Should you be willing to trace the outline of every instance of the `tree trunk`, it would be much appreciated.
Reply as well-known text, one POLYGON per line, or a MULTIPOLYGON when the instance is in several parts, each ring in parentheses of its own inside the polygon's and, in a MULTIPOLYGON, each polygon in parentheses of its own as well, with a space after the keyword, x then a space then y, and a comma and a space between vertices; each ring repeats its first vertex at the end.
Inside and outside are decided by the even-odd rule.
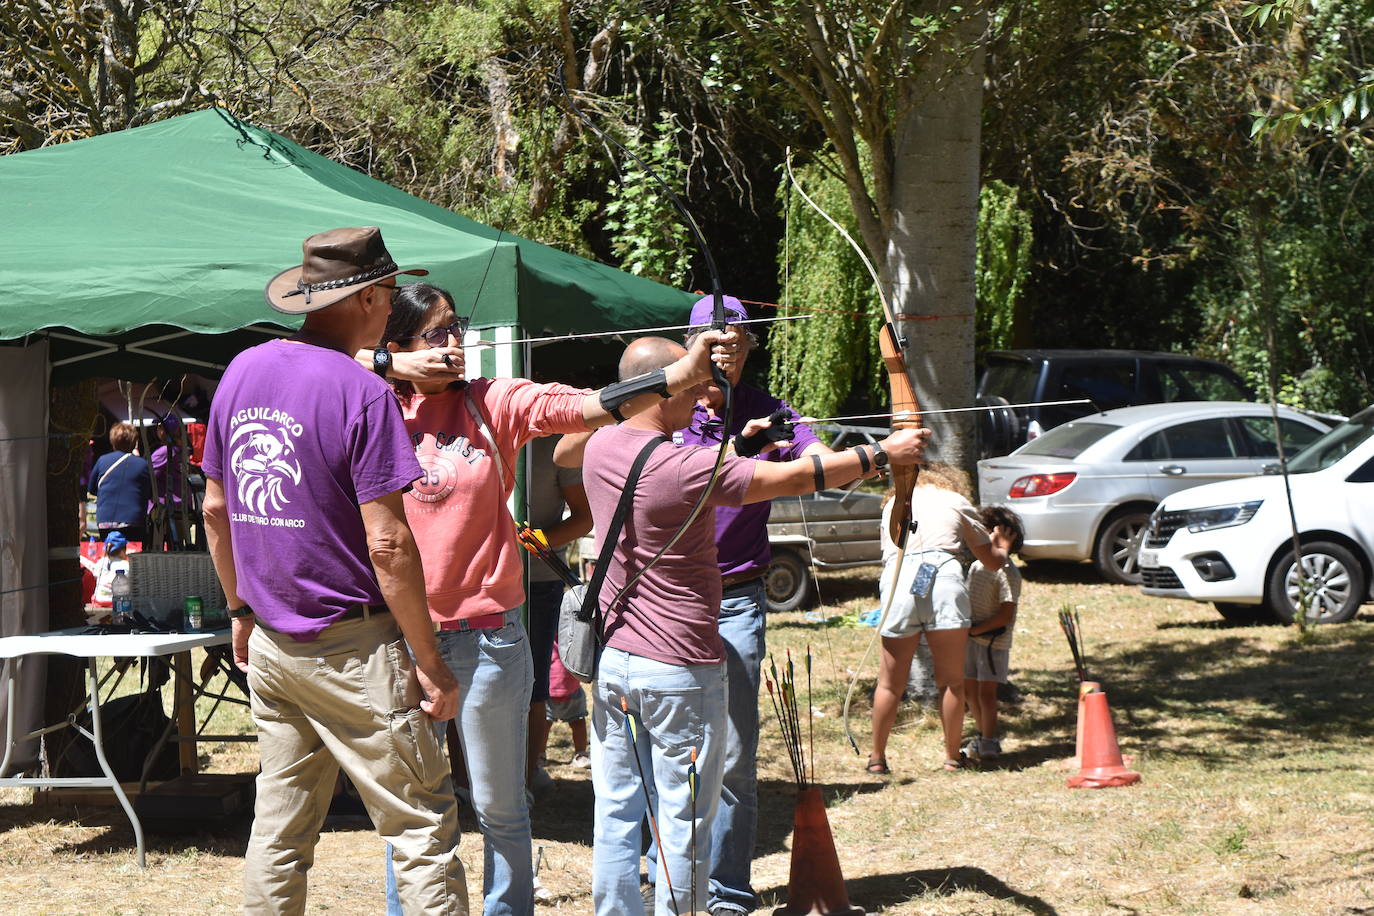
MULTIPOLYGON (((940 60, 938 55, 924 67, 927 77, 916 82, 907 112, 895 122, 893 138, 893 207, 884 259, 900 333, 907 338, 907 362, 920 404, 927 409, 972 406, 974 391, 975 273, 977 213, 979 197, 981 108, 984 55, 979 39, 986 26, 986 16, 972 16, 964 23, 963 47, 976 46, 963 61, 940 60)), ((953 414, 939 418, 931 458, 971 470, 976 457, 973 414, 953 414)))

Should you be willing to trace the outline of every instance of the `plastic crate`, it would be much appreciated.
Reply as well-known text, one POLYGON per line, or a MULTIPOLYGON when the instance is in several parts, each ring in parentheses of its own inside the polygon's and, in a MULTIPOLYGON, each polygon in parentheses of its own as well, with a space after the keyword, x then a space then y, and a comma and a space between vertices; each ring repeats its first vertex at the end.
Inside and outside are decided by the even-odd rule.
POLYGON ((149 552, 129 555, 133 605, 135 610, 154 620, 170 625, 180 624, 186 596, 201 596, 207 626, 217 626, 227 618, 227 602, 218 580, 211 557, 208 553, 186 552, 149 552))

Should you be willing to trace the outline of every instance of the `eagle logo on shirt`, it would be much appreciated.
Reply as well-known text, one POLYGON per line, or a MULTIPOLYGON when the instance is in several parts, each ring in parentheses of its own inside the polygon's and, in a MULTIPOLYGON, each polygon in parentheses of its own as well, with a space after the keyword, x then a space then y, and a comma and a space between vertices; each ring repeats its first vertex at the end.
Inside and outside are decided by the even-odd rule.
POLYGON ((287 430, 280 427, 275 431, 261 423, 252 422, 239 424, 233 431, 230 446, 230 465, 235 475, 238 499, 246 510, 260 516, 279 511, 291 502, 285 491, 285 484, 299 485, 301 478, 301 465, 294 457, 295 446, 287 430))

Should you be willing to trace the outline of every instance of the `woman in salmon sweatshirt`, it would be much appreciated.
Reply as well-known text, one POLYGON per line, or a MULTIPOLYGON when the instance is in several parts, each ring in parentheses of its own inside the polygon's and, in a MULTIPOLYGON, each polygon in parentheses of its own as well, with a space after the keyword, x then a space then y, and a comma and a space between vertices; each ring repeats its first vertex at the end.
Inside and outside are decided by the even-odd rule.
MULTIPOLYGON (((624 382, 595 392, 556 383, 542 384, 515 378, 461 380, 463 322, 458 322, 450 293, 422 282, 398 286, 384 339, 388 354, 376 354, 376 370, 423 380, 393 381, 424 475, 405 496, 407 516, 422 555, 430 613, 439 628, 439 648, 461 687, 456 722, 470 783, 472 804, 484 839, 484 914, 526 916, 534 910, 530 823, 525 789, 528 713, 534 665, 519 610, 524 600, 522 553, 507 502, 513 492, 518 451, 534 437, 587 431, 637 413, 657 401, 709 379, 712 358, 727 368, 733 359, 736 335, 713 331, 658 377, 624 382), (441 361, 449 372, 434 372, 441 361)), ((388 910, 400 912, 394 894, 388 893, 388 910)))

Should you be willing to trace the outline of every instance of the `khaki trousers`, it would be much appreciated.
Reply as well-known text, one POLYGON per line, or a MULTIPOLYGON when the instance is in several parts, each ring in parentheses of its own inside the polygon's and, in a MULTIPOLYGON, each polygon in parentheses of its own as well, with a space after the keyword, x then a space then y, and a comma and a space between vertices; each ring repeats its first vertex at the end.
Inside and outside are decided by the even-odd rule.
MULTIPOLYGON (((457 853, 457 807, 445 757, 430 719, 417 705, 421 695, 406 646, 391 615, 380 614, 332 625, 311 642, 299 642, 261 626, 254 627, 249 644, 249 680, 252 714, 258 729, 261 772, 257 779, 255 816, 245 860, 245 913, 301 915, 305 908, 308 872, 340 767, 353 782, 379 834, 392 844, 396 881, 405 914, 468 914, 465 871, 457 853)), ((377 910, 385 905, 379 892, 377 910)))

